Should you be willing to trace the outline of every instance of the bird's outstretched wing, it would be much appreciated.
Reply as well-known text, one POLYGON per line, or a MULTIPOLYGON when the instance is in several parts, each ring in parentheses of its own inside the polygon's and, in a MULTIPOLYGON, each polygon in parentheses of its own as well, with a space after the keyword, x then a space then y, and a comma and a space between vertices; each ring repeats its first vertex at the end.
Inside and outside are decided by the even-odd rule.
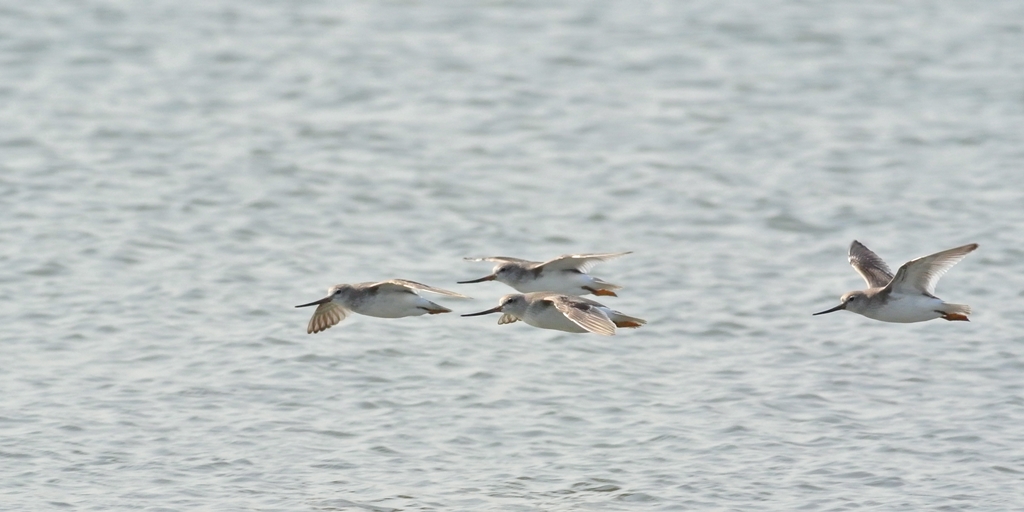
POLYGON ((590 301, 578 300, 578 298, 564 295, 552 295, 545 299, 553 304, 559 312, 575 324, 588 331, 598 334, 610 336, 615 334, 615 325, 603 310, 590 301))
POLYGON ((849 251, 849 261, 852 267, 860 274, 867 284, 868 288, 876 288, 885 286, 893 280, 893 274, 886 263, 876 254, 858 241, 854 240, 851 245, 849 251))
POLYGON ((508 313, 503 313, 499 319, 497 324, 501 325, 514 323, 520 320, 519 318, 515 316, 508 313))
POLYGON ((379 290, 400 291, 419 290, 459 298, 471 298, 467 296, 456 292, 430 286, 420 283, 408 280, 400 279, 393 279, 376 283, 370 286, 379 290))
POLYGON ((499 256, 491 256, 487 257, 467 257, 463 260, 470 261, 486 261, 502 263, 523 263, 530 264, 537 263, 531 261, 522 259, 509 257, 499 256))
POLYGON ((898 293, 923 293, 934 296, 935 285, 941 276, 968 254, 978 248, 978 244, 969 244, 911 260, 900 267, 896 275, 887 288, 898 293))
POLYGON ((329 301, 319 305, 314 312, 307 326, 307 334, 317 333, 325 330, 337 324, 346 318, 348 314, 347 310, 335 302, 329 301))
POLYGON ((576 270, 585 273, 591 268, 598 263, 626 255, 631 253, 631 251, 614 253, 581 254, 563 255, 539 264, 534 267, 542 267, 546 270, 576 270))

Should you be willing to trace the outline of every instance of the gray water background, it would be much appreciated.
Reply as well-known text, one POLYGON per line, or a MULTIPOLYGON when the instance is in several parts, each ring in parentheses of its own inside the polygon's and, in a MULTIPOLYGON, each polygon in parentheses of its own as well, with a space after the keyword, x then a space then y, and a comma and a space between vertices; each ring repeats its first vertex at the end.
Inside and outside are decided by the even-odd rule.
POLYGON ((0 21, 0 510, 1011 510, 1024 508, 1024 7, 1019 1, 766 2, 246 2, 153 1, 1 2, 0 21), (491 308, 509 289, 497 284, 456 285, 490 270, 462 257, 498 254, 542 260, 562 253, 625 250, 635 253, 597 267, 593 273, 626 288, 603 302, 651 323, 615 336, 575 335, 453 314, 388 320, 356 316, 322 334, 305 334, 309 311, 292 306, 319 298, 330 284, 403 277, 471 294, 472 301, 438 299, 461 314, 491 308), (972 323, 885 324, 844 312, 811 318, 863 283, 845 262, 847 245, 856 237, 896 267, 911 258, 973 241, 982 245, 940 281, 938 296, 975 307, 972 323))

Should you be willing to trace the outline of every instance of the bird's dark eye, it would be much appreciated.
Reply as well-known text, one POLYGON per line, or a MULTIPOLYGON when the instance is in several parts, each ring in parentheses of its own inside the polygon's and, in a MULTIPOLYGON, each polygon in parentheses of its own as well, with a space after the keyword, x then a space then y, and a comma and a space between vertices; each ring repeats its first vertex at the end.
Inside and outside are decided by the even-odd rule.
POLYGON ((846 301, 850 302, 854 301, 856 297, 851 297, 846 301))

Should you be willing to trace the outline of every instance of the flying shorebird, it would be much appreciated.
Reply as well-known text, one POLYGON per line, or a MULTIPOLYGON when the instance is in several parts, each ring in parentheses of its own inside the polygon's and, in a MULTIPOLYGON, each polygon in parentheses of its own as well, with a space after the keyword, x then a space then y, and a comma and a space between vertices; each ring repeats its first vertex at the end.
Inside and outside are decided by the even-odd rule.
POLYGON ((645 320, 623 314, 592 300, 580 297, 548 292, 535 292, 523 294, 510 294, 502 297, 497 307, 476 313, 462 315, 463 317, 476 316, 499 312, 503 313, 497 324, 507 324, 521 320, 534 327, 577 333, 591 332, 603 335, 615 335, 615 327, 626 327, 635 328, 645 324, 645 320))
POLYGON ((515 258, 497 256, 477 258, 464 258, 468 261, 487 261, 498 262, 491 274, 478 279, 458 282, 464 284, 495 280, 508 285, 522 293, 546 291, 574 295, 582 295, 591 294, 605 296, 617 296, 613 290, 622 288, 585 273, 595 264, 628 254, 632 251, 616 253, 563 255, 545 262, 536 262, 515 258))
POLYGON ((388 281, 351 284, 340 284, 330 287, 326 297, 297 307, 317 306, 307 326, 307 333, 311 334, 323 331, 344 320, 350 312, 381 318, 396 318, 421 315, 447 313, 451 310, 428 300, 417 294, 417 290, 430 292, 458 298, 470 298, 462 294, 403 279, 393 279, 388 281))
POLYGON ((912 260, 901 266, 895 276, 881 258, 855 239, 849 249, 849 262, 867 283, 869 289, 846 293, 838 306, 813 314, 819 315, 844 309, 880 321, 903 323, 919 322, 939 318, 951 321, 967 321, 972 308, 967 305, 946 303, 934 295, 935 286, 940 277, 968 254, 978 248, 978 244, 970 244, 950 249, 912 260))

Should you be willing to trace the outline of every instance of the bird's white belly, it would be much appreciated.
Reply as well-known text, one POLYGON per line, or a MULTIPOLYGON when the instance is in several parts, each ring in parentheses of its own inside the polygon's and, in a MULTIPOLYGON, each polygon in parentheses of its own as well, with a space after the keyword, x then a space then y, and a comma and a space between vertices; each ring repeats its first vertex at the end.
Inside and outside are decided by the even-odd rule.
POLYGON ((873 309, 863 312, 864 316, 877 320, 898 323, 909 323, 925 321, 940 318, 943 301, 924 295, 892 295, 883 307, 873 309))
POLYGON ((582 288, 585 286, 593 286, 593 279, 586 274, 575 272, 570 272, 560 271, 558 272, 542 272, 536 279, 525 280, 511 284, 514 288, 523 293, 538 292, 546 291, 551 292, 573 295, 582 295, 590 292, 582 288))
POLYGON ((378 294, 348 306, 354 312, 364 315, 383 318, 396 318, 422 315, 428 312, 425 308, 430 308, 433 304, 424 298, 412 293, 389 293, 385 294, 378 294))

